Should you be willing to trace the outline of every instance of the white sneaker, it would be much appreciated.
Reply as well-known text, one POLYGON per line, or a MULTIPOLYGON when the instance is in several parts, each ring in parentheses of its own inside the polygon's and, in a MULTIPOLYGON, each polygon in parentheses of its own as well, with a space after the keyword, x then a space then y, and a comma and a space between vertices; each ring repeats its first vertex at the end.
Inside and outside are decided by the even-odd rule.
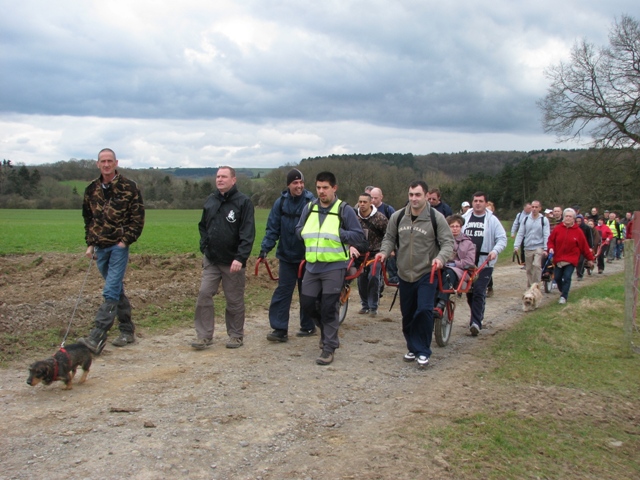
POLYGON ((419 367, 426 367, 429 362, 429 357, 428 357, 424 355, 420 355, 416 358, 419 367))
POLYGON ((560 297, 559 301, 557 302, 560 304, 566 304, 567 300, 563 297, 560 297))
POLYGON ((473 322, 470 326, 470 331, 472 336, 477 336, 479 333, 480 329, 477 323, 473 322))

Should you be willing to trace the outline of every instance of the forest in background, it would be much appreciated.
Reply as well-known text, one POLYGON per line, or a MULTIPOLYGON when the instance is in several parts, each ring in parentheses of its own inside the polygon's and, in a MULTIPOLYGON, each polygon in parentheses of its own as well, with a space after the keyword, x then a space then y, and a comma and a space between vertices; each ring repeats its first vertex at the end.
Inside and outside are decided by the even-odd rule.
MULTIPOLYGON (((508 218, 520 210, 525 201, 540 200, 544 206, 580 204, 584 210, 595 206, 621 212, 640 209, 640 153, 633 149, 586 149, 582 150, 550 150, 526 152, 467 152, 422 155, 404 154, 371 154, 337 155, 304 159, 300 163, 269 170, 263 168, 238 170, 238 188, 249 196, 258 208, 270 208, 285 186, 286 172, 294 166, 304 172, 307 188, 313 191, 313 179, 319 171, 330 170, 338 177, 338 196, 353 205, 366 185, 382 187, 386 202, 396 207, 406 204, 407 186, 414 179, 424 179, 430 187, 440 187, 443 200, 457 211, 462 201, 470 201, 474 191, 483 190, 495 204, 499 217, 508 218)), ((4 160, 0 166, 0 208, 76 209, 81 206, 84 187, 99 174, 94 160, 72 160, 36 166, 25 166, 4 160)), ((205 199, 215 188, 215 168, 189 169, 189 177, 180 169, 122 169, 121 173, 139 183, 147 209, 200 209, 205 199)))

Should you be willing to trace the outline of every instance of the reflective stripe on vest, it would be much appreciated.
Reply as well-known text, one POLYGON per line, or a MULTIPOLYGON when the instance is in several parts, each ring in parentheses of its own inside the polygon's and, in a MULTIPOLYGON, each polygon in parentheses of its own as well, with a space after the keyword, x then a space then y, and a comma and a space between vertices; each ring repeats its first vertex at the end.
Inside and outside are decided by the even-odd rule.
POLYGON ((348 252, 345 246, 340 239, 339 232, 340 225, 339 208, 342 201, 338 200, 327 214, 321 226, 320 221, 319 207, 316 203, 312 204, 309 215, 301 232, 302 237, 305 245, 305 257, 306 261, 311 263, 322 262, 329 263, 349 260, 348 252))

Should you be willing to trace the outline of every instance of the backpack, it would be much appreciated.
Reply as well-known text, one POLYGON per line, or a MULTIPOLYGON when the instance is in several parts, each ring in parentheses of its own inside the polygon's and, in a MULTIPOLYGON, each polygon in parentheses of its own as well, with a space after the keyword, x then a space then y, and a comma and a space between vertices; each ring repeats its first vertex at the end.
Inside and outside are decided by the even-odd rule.
MULTIPOLYGON (((432 227, 434 232, 435 238, 436 247, 440 250, 440 244, 438 238, 438 231, 436 218, 434 209, 430 207, 430 215, 432 227)), ((398 228, 400 222, 405 215, 405 207, 399 212, 401 212, 398 216, 396 222, 396 231, 398 228)), ((396 235, 396 250, 399 246, 399 235, 396 235)))

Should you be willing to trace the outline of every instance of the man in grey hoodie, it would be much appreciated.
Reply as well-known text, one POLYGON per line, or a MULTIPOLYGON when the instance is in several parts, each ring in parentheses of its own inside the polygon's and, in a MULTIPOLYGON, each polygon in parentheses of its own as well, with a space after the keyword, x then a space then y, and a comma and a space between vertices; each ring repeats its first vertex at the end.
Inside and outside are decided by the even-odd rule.
POLYGON ((432 208, 427 200, 428 186, 422 180, 412 182, 409 187, 409 202, 406 207, 395 212, 390 218, 380 251, 375 258, 381 264, 397 247, 397 261, 399 280, 400 303, 402 316, 402 329, 408 350, 403 359, 408 362, 416 361, 419 367, 424 367, 428 364, 431 353, 430 347, 434 324, 433 313, 437 284, 437 277, 430 283, 431 270, 442 268, 452 255, 454 242, 452 233, 443 215, 432 208))
POLYGON ((541 280, 542 267, 548 238, 550 233, 550 227, 549 222, 541 212, 541 204, 537 199, 531 202, 532 212, 524 218, 517 232, 514 244, 514 250, 518 251, 521 245, 524 245, 527 280, 527 287, 541 280))
POLYGON ((477 192, 473 194, 472 208, 462 217, 466 220, 463 232, 469 236, 476 246, 476 266, 480 265, 488 259, 488 263, 478 275, 472 289, 467 295, 467 302, 471 308, 470 329, 472 336, 477 336, 482 327, 484 315, 487 287, 492 275, 493 269, 499 254, 507 245, 507 237, 504 228, 496 216, 486 208, 487 202, 485 192, 477 192))

